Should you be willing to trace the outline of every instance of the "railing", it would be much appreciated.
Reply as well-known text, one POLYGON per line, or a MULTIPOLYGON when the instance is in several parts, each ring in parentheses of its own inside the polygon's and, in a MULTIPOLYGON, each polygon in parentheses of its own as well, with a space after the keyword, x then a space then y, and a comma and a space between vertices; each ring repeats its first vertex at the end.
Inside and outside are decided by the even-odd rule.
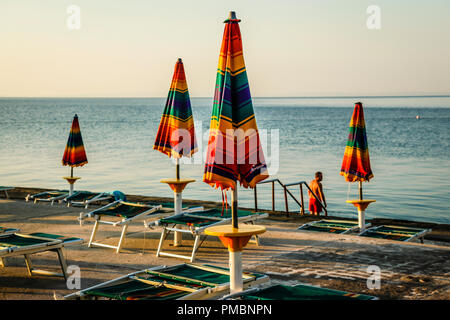
MULTIPOLYGON (((276 179, 272 179, 261 181, 256 185, 270 183, 272 184, 272 211, 275 211, 275 181, 283 188, 286 214, 286 216, 289 216, 288 195, 300 206, 300 211, 301 215, 305 214, 304 208, 303 185, 306 187, 322 206, 324 209, 325 207, 322 202, 319 198, 311 189, 305 181, 293 182, 294 183, 283 184, 279 179, 275 178, 276 179), (300 190, 300 201, 296 198, 288 188, 291 186, 295 186, 298 185, 300 190)), ((257 200, 257 186, 255 186, 254 191, 254 195, 255 211, 258 211, 257 200)), ((327 212, 325 208, 325 216, 327 216, 327 212)))

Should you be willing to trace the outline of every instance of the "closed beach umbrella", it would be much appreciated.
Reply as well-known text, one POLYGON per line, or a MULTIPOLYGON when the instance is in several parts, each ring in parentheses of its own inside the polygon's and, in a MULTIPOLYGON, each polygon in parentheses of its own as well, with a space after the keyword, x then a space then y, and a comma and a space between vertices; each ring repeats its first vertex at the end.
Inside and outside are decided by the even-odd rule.
MULTIPOLYGON (((169 156, 178 159, 184 156, 190 156, 197 151, 197 147, 194 124, 189 95, 182 59, 178 59, 176 63, 172 80, 169 92, 158 130, 153 148, 169 156)), ((179 179, 179 167, 177 163, 177 179, 179 179)))
POLYGON ((65 149, 63 156, 62 161, 63 166, 77 167, 82 166, 88 163, 88 162, 83 142, 77 115, 75 115, 73 120, 72 125, 67 143, 65 149))
POLYGON ((88 163, 86 154, 83 143, 82 137, 78 120, 78 116, 75 114, 67 143, 64 152, 62 160, 63 167, 67 165, 71 167, 71 177, 63 177, 68 181, 70 185, 70 192, 72 195, 73 189, 73 185, 79 177, 73 177, 73 167, 79 167, 84 165, 88 163))
POLYGON ((267 168, 262 150, 250 92, 244 60, 242 42, 238 20, 233 11, 225 22, 225 26, 220 53, 216 79, 215 90, 210 128, 210 133, 203 181, 216 188, 233 190, 232 209, 233 227, 238 228, 237 219, 237 180, 244 187, 254 188, 258 182, 268 177, 267 168))
MULTIPOLYGON (((365 124, 362 103, 358 102, 355 105, 352 117, 350 122, 348 139, 344 154, 340 175, 344 176, 346 181, 351 182, 359 181, 358 182, 368 181, 374 176, 371 169, 365 124)), ((362 197, 361 193, 360 197, 362 197)))
POLYGON ((205 234, 218 236, 229 252, 230 278, 230 289, 231 293, 243 290, 242 269, 242 250, 251 236, 264 232, 265 228, 261 226, 238 226, 237 181, 246 188, 254 188, 258 182, 268 177, 267 168, 262 150, 249 87, 243 55, 242 40, 238 20, 234 12, 230 12, 229 18, 225 22, 225 28, 220 53, 217 72, 212 114, 210 125, 210 133, 203 181, 215 188, 220 188, 224 190, 232 189, 232 225, 213 226, 205 230, 205 234))
MULTIPOLYGON (((193 117, 183 63, 179 58, 176 63, 172 80, 165 106, 160 123, 153 148, 168 156, 176 159, 176 179, 165 179, 160 181, 168 184, 174 192, 174 205, 175 213, 180 213, 182 209, 182 192, 187 184, 196 180, 180 179, 180 170, 179 159, 184 156, 190 157, 197 151, 197 147, 193 117)), ((175 232, 174 246, 181 245, 181 233, 175 232)))
POLYGON ((346 181, 350 182, 354 182, 358 181, 359 185, 359 200, 351 200, 347 201, 358 207, 360 228, 364 230, 364 210, 370 202, 374 202, 374 200, 363 200, 362 185, 362 181, 368 181, 374 177, 371 169, 365 124, 363 108, 362 103, 358 101, 355 105, 352 117, 350 121, 348 139, 344 154, 340 175, 344 176, 346 181))

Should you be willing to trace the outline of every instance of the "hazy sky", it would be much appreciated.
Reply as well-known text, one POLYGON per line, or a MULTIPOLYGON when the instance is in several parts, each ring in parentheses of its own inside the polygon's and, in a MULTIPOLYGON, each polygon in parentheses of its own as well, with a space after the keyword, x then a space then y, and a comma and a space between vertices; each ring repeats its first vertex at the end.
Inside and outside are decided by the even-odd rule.
POLYGON ((183 0, 160 1, 144 0, 41 0, 0 0, 0 96, 31 97, 47 96, 66 97, 118 97, 163 97, 167 95, 174 66, 178 57, 183 57, 190 95, 208 97, 213 96, 219 50, 224 26, 223 21, 232 9, 242 21, 240 25, 243 38, 244 54, 252 96, 388 95, 419 94, 450 94, 450 0, 444 0, 302 0, 183 0), (369 5, 378 5, 381 10, 381 30, 369 30, 365 24, 369 16, 365 11, 369 5), (81 7, 81 29, 69 31, 67 7, 72 4, 81 7))

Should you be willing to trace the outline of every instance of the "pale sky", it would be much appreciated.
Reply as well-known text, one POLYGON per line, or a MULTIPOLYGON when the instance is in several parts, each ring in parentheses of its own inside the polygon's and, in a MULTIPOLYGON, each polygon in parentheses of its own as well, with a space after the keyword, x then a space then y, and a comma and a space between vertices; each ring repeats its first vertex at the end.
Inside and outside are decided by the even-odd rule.
POLYGON ((450 0, 444 0, 261 0, 178 0, 164 1, 142 0, 41 0, 0 0, 0 97, 166 97, 169 88, 175 62, 179 56, 184 62, 190 95, 194 97, 209 97, 213 95, 219 51, 224 27, 223 21, 233 9, 241 20, 240 26, 243 38, 244 54, 252 97, 287 96, 450 94, 450 0), (365 11, 369 5, 378 5, 381 10, 381 30, 369 30, 365 24, 369 16, 365 11), (81 29, 69 30, 67 26, 67 7, 72 4, 81 7, 81 29))

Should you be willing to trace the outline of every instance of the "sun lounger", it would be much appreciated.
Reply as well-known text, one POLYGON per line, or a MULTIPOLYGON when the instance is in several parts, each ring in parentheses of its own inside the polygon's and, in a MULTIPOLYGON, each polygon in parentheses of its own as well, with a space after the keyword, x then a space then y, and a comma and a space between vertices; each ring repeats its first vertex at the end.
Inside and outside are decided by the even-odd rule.
POLYGON ((386 225, 381 225, 366 230, 359 234, 361 236, 384 239, 402 241, 408 242, 414 239, 419 239, 423 243, 424 236, 432 231, 431 229, 414 228, 410 227, 405 227, 386 225))
POLYGON ((238 293, 228 295, 221 298, 224 300, 378 300, 378 298, 367 295, 350 293, 341 291, 318 287, 309 285, 300 284, 295 286, 275 285, 264 288, 251 288, 238 293))
MULTIPOLYGON (((197 251, 207 236, 203 233, 205 229, 212 226, 224 224, 231 224, 231 215, 229 211, 222 215, 222 211, 219 209, 211 209, 192 213, 182 213, 158 220, 155 224, 163 227, 163 228, 156 256, 166 256, 180 258, 189 260, 193 263, 197 251), (162 251, 163 244, 170 232, 178 232, 190 234, 194 237, 194 242, 192 252, 190 256, 181 255, 162 251)), ((255 213, 250 211, 238 210, 238 217, 239 223, 252 223, 258 219, 266 218, 269 214, 260 212, 255 213)), ((258 236, 255 236, 255 240, 256 244, 259 244, 259 240, 258 236)))
POLYGON ((52 206, 53 205, 55 201, 63 200, 65 198, 69 196, 69 191, 67 190, 58 190, 54 191, 48 191, 36 194, 33 195, 29 194, 25 197, 26 202, 29 202, 30 200, 34 200, 34 204, 40 201, 46 202, 50 202, 52 206))
MULTIPOLYGON (((116 249, 116 252, 119 253, 126 235, 128 225, 132 222, 142 220, 145 227, 149 227, 148 222, 150 220, 156 219, 174 212, 172 209, 164 209, 162 205, 152 205, 128 202, 121 200, 117 200, 117 201, 87 213, 80 213, 79 220, 81 224, 84 219, 91 218, 95 220, 95 222, 88 247, 96 246, 116 249), (94 240, 100 223, 115 226, 122 227, 122 232, 117 246, 115 246, 94 242, 94 240), (121 220, 117 220, 118 217, 121 220)), ((204 209, 201 207, 198 208, 188 209, 194 211, 204 209)))
POLYGON ((60 200, 66 202, 68 207, 73 206, 84 206, 88 210, 89 205, 93 203, 97 203, 99 204, 104 201, 110 201, 108 202, 114 201, 114 197, 112 194, 105 192, 99 193, 95 193, 87 191, 75 191, 72 195, 60 200))
POLYGON ((9 199, 9 195, 7 191, 14 189, 14 187, 2 186, 0 186, 0 192, 4 192, 5 194, 6 199, 9 199))
POLYGON ((6 235, 0 233, 0 265, 4 267, 4 259, 7 258, 19 255, 24 255, 27 268, 29 275, 38 274, 58 276, 62 276, 67 280, 67 264, 63 252, 63 247, 66 245, 82 244, 83 239, 72 237, 66 237, 54 234, 38 233, 24 234, 14 233, 10 233, 6 235), (62 272, 61 274, 43 270, 34 269, 32 265, 30 255, 41 252, 52 251, 57 253, 62 272))
POLYGON ((0 237, 3 236, 11 234, 19 231, 19 229, 13 228, 1 227, 0 225, 0 237))
MULTIPOLYGON (((298 228, 298 230, 309 231, 325 232, 339 234, 344 234, 349 233, 353 231, 359 230, 358 223, 357 221, 339 220, 322 220, 318 221, 314 221, 309 223, 304 224, 298 228)), ((366 223, 366 228, 370 227, 371 223, 366 223)))
MULTIPOLYGON (((63 297, 66 299, 101 299, 124 300, 196 300, 213 299, 228 293, 230 288, 229 280, 230 276, 227 269, 209 265, 182 264, 168 267, 162 266, 146 269, 126 275, 74 293, 63 297)), ((267 275, 248 273, 244 272, 243 276, 244 288, 264 283, 268 281, 267 275)))

